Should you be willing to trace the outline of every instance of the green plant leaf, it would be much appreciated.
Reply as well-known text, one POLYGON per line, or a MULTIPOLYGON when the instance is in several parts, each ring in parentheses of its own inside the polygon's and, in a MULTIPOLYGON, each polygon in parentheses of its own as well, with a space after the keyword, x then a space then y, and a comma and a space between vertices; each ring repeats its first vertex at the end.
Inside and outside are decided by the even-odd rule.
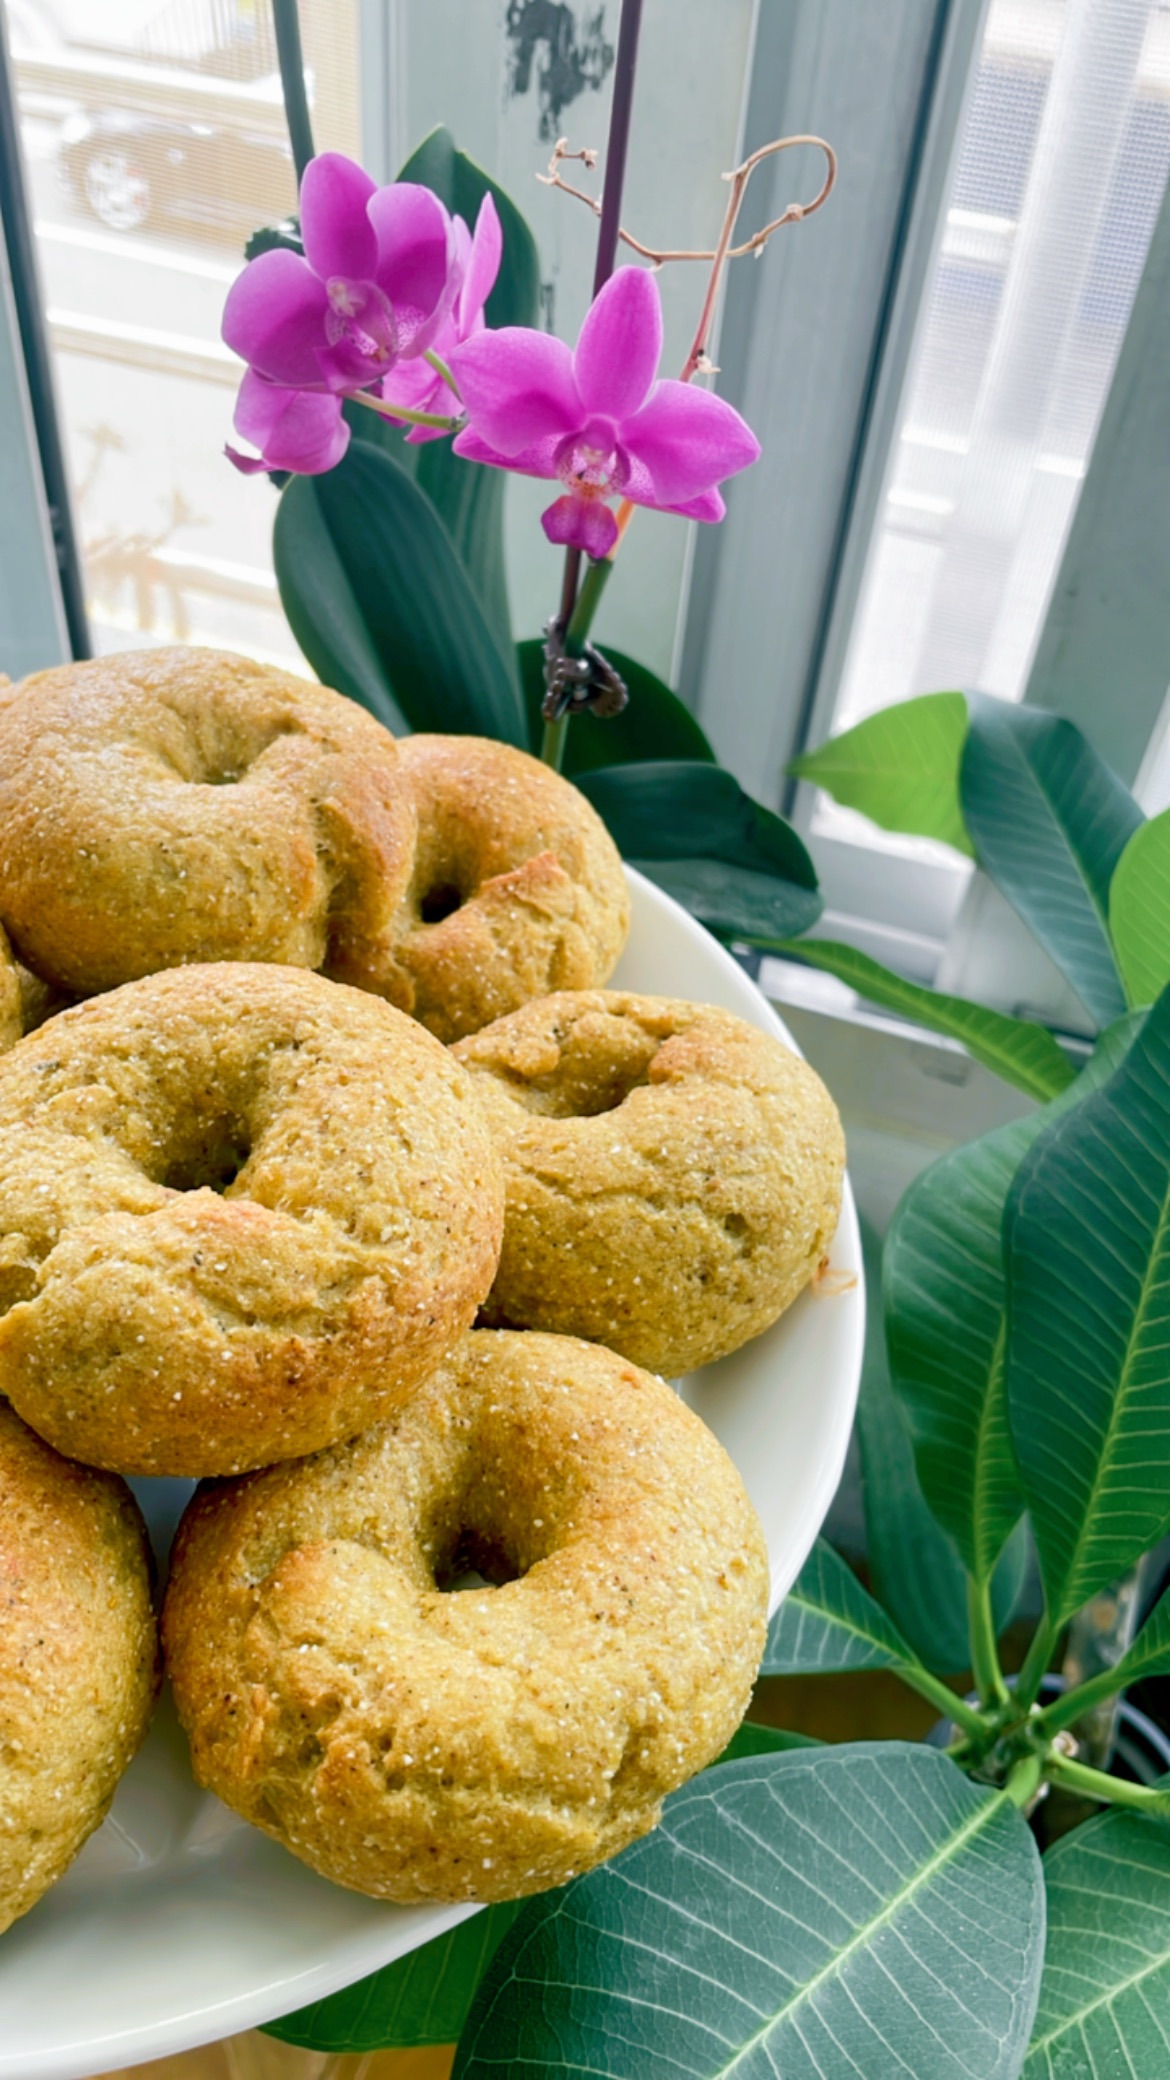
POLYGON ((1104 1085, 1123 1059, 1141 1022, 1128 1017, 1104 1035, 1080 1078, 1050 1106, 949 1152, 920 1174, 898 1203, 883 1250, 882 1289, 893 1384, 908 1414, 919 1480, 928 1505, 977 1581, 985 1582, 1023 1510, 1024 1501, 1008 1427, 1004 1367, 1006 1293, 1001 1228, 1008 1194, 1021 1161, 1042 1131, 1073 1104, 1104 1085))
POLYGON ((498 1945, 522 1909, 524 1901, 509 1901, 486 1907, 459 1923, 455 1929, 413 1950, 376 1973, 263 2027, 267 2034, 306 2049, 333 2054, 361 2053, 386 2048, 410 2048, 454 2043, 462 2030, 477 1987, 498 1945))
POLYGON ((959 766, 968 725, 967 702, 961 691, 927 694, 886 707, 789 764, 788 772, 823 789, 839 804, 862 813, 883 829, 940 840, 969 856, 972 851, 959 804, 959 766))
POLYGON ((540 283, 539 259, 531 230, 511 197, 468 155, 457 147, 450 132, 442 124, 433 128, 402 166, 396 178, 430 188, 453 214, 461 215, 471 231, 484 195, 490 192, 500 218, 504 246, 499 275, 485 307, 486 323, 492 329, 515 325, 533 327, 537 321, 540 283))
MULTIPOLYGON (((905 1413, 891 1386, 881 1307, 875 1304, 867 1310, 865 1351, 856 1422, 860 1461, 868 1578, 875 1596, 927 1668, 940 1675, 953 1675, 970 1667, 966 1571, 956 1546, 928 1508, 917 1474, 912 1440, 905 1413)), ((1027 1547, 1022 1535, 1010 1543, 992 1583, 992 1608, 997 1636, 1009 1622, 1023 1586, 1027 1547)), ((882 1290, 882 1247, 879 1239, 864 1218, 861 1224, 867 1291, 876 1297, 882 1290)))
POLYGON ((848 1565, 823 1538, 819 1538, 791 1590, 771 1620, 760 1673, 765 1676, 913 1666, 918 1658, 893 1621, 857 1579, 848 1565))
POLYGON ((1126 846, 1114 873, 1109 896, 1109 923, 1115 952, 1130 1001, 1137 1005, 1150 1004, 1170 981, 1170 811, 1166 811, 1138 827, 1126 846))
POLYGON ((1008 1197, 1004 1229, 1007 1272, 1006 1378, 1009 1420, 1022 1486, 1030 1508, 1051 1619, 1058 1625, 1137 1561, 1170 1527, 1170 1371, 1166 1359, 1170 1298, 1170 996, 1167 990, 1151 1009, 1120 1067, 1107 1084, 1047 1127, 1022 1161, 1008 1197))
POLYGON ((1111 1810, 1093 1819, 1058 1841, 1042 1860, 1047 1896, 1048 1941, 1032 2040, 1023 2070, 1024 2080, 1103 2080, 1114 2073, 1128 2080, 1164 2080, 1168 2070, 1167 2036, 1170 2025, 1170 1828, 1152 1819, 1111 1810))
POLYGON ((1025 1821, 1004 1796, 969 1782, 947 1758, 928 1747, 891 1743, 797 1751, 735 1763, 706 1773, 669 1800, 660 1829, 552 1900, 532 1900, 504 1940, 482 1984, 457 2054, 454 2080, 495 2080, 504 2073, 616 2080, 766 2080, 883 2080, 896 2074, 931 2080, 1014 2080, 1024 2053, 1036 2000, 1043 1950, 1043 1885, 1038 1855, 1025 1821))
POLYGON ((745 1720, 737 1730, 726 1748, 711 1768, 756 1755, 783 1752, 796 1748, 819 1747, 824 1744, 812 1736, 780 1729, 757 1722, 745 1720))
POLYGON ((281 496, 274 537, 275 563, 282 601, 295 635, 313 668, 327 685, 349 678, 342 690, 366 698, 354 665, 374 658, 410 728, 485 735, 525 747, 526 726, 511 659, 505 664, 441 520, 408 474, 382 450, 354 441, 339 466, 323 476, 293 478, 281 496), (314 558, 327 541, 335 556, 324 580, 314 558), (331 589, 339 564, 347 582, 335 595, 331 589))
POLYGON ((1065 975, 1099 1025, 1108 1024, 1128 1008, 1108 935, 1109 886, 1118 861, 1143 815, 1124 786, 1071 721, 1008 702, 971 694, 969 730, 962 758, 960 787, 963 815, 980 863, 1065 975))
POLYGON ((1113 1671, 1116 1681, 1116 1690, 1119 1695, 1137 1680, 1170 1672, 1170 1588, 1163 1593, 1151 1610, 1125 1653, 1117 1663, 1113 1671))
POLYGON ((1042 1100, 1052 1097, 1073 1081, 1075 1070, 1045 1027, 1016 1019, 963 999, 912 983, 848 944, 819 938, 773 948, 777 952, 833 974, 872 1003, 961 1042, 975 1059, 1029 1096, 1042 1100))
MULTIPOLYGON (((625 680, 630 694, 629 705, 617 716, 600 720, 587 711, 573 716, 566 738, 562 772, 570 778, 606 765, 670 759, 713 762, 715 755, 700 727, 680 700, 655 674, 625 654, 606 645, 604 654, 625 680)), ((543 642, 538 637, 516 645, 528 719, 531 749, 538 753, 544 728, 540 710, 545 691, 543 672, 543 642)))
POLYGON ((805 931, 821 912, 816 874, 805 846, 790 825, 747 795, 730 773, 717 765, 695 760, 660 760, 600 768, 579 774, 577 783, 603 818, 624 857, 679 900, 714 931, 751 940, 805 931))

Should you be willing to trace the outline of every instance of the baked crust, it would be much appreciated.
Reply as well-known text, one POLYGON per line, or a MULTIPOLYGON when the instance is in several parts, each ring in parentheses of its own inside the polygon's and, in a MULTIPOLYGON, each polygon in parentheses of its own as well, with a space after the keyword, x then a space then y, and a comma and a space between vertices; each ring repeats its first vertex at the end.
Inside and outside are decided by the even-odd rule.
POLYGON ((623 948, 629 927, 628 897, 619 854, 596 811, 576 788, 527 753, 486 739, 419 734, 399 743, 400 767, 414 803, 419 829, 413 871, 398 911, 392 959, 377 972, 347 971, 347 979, 378 989, 447 1043, 549 990, 591 987, 607 980, 623 948))
POLYGON ((92 1464, 131 1473, 225 1474, 314 1450, 391 1413, 467 1329, 493 1278, 502 1225, 502 1178, 466 1072, 418 1025, 379 1000, 292 967, 229 963, 169 970, 64 1011, 0 1058, 0 1389, 43 1437, 92 1464))
POLYGON ((199 1781, 331 1880, 389 1900, 498 1900, 546 1889, 611 1855, 656 1824, 663 1796, 721 1753, 745 1710, 765 1639, 768 1571, 763 1535, 734 1466, 715 1438, 663 1383, 599 1347, 550 1336, 472 1332, 394 1420, 315 1458, 200 1491, 180 1526, 162 1623, 167 1661, 199 1781), (445 1594, 438 1585, 472 1563, 501 1584, 445 1594))
POLYGON ((771 1324, 812 1278, 831 1242, 838 1220, 845 1155, 839 1114, 819 1078, 798 1056, 735 1015, 714 1007, 618 992, 558 993, 522 1008, 454 1047, 455 1057, 471 1071, 506 1170, 506 1214, 500 1266, 482 1317, 488 1324, 542 1329, 592 1339, 669 1378, 728 1354, 771 1324))
POLYGON ((124 1482, 65 1460, 41 1441, 0 1400, 0 1932, 29 1910, 65 1869, 104 1816, 118 1781, 146 1733, 157 1685, 157 1641, 151 1604, 148 1552, 142 1519, 124 1482))
POLYGON ((414 809, 398 773, 395 740, 369 714, 341 695, 252 660, 212 650, 178 647, 120 655, 53 668, 22 681, 0 705, 0 912, 20 959, 38 976, 75 995, 91 994, 180 963, 240 959, 347 970, 361 960, 373 961, 409 881, 414 850, 414 809))

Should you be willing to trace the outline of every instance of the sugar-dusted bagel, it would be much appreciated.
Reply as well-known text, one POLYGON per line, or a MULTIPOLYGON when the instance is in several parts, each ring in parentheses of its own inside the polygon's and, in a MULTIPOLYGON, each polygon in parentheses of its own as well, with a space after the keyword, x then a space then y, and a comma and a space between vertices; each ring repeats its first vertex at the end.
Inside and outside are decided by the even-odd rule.
POLYGON ((619 853, 595 810, 576 788, 533 757, 501 743, 472 737, 415 735, 398 744, 400 767, 416 808, 418 834, 413 871, 395 922, 392 957, 367 978, 351 968, 347 978, 379 989, 448 1043, 551 989, 592 987, 608 979, 629 931, 629 904, 619 853))
POLYGON ((840 1205, 845 1147, 835 1106, 816 1074, 788 1049, 729 1012, 700 1004, 614 992, 556 993, 502 1019, 452 1049, 472 1074, 506 1170, 506 1216, 501 1261, 483 1319, 495 1325, 544 1329, 593 1339, 666 1376, 674 1376, 726 1354, 766 1328, 810 1281, 833 1238, 840 1205))
POLYGON ((745 1710, 765 1638, 768 1571, 763 1535, 734 1466, 714 1437, 665 1385, 610 1352, 566 1338, 474 1331, 393 1420, 321 1455, 200 1492, 180 1526, 163 1620, 165 1655, 200 1782, 327 1877, 367 1894, 400 1901, 500 1900, 545 1889, 613 1854, 656 1823, 664 1796, 721 1753, 745 1710), (470 1568, 497 1584, 450 1593, 450 1583, 470 1568))
POLYGON ((146 1732, 157 1683, 157 1652, 144 1526, 124 1482, 65 1460, 40 1440, 0 1400, 0 1932, 32 1906, 65 1869, 104 1816, 118 1781, 146 1732))
POLYGON ((355 703, 285 672, 219 651, 182 647, 124 654, 46 670, 23 681, 0 706, 0 915, 22 960, 39 976, 74 994, 89 994, 186 961, 261 960, 348 972, 371 961, 404 895, 414 855, 414 819, 409 791, 400 783, 394 739, 355 703))
POLYGON ((501 1175, 466 1074, 427 1032, 380 1000, 295 968, 234 963, 168 970, 64 1011, 0 1058, 0 1389, 44 1438, 92 1464, 134 1473, 226 1474, 314 1450, 389 1414, 449 1350, 490 1288, 503 1216, 501 1175))

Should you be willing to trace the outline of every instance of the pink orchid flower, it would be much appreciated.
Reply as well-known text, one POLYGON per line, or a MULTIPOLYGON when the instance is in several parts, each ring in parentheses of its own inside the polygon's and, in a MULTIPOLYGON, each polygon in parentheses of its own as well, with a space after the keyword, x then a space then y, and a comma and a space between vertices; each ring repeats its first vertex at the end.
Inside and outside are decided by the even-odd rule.
POLYGON ((541 517, 549 541, 582 549, 595 559, 606 556, 617 539, 617 521, 607 501, 615 495, 632 503, 707 521, 722 519, 725 508, 716 484, 758 459, 760 446, 739 413, 716 395, 673 379, 655 380, 664 335, 657 282, 648 271, 630 266, 618 270, 600 291, 585 318, 575 350, 547 334, 519 327, 479 332, 452 351, 450 359, 470 425, 455 439, 455 453, 489 465, 560 481, 564 491, 541 517))
MULTIPOLYGON (((340 154, 326 153, 311 161, 303 178, 300 203, 304 256, 280 247, 260 255, 247 266, 227 295, 222 328, 224 340, 250 365, 236 413, 237 431, 255 441, 257 428, 280 441, 282 460, 268 444, 258 466, 294 468, 310 474, 332 467, 345 451, 349 434, 341 415, 341 396, 377 384, 402 361, 423 355, 448 318, 463 283, 457 222, 428 188, 400 182, 379 188, 357 164, 340 154), (310 410, 304 392, 319 400, 310 410)), ((251 464, 228 450, 239 467, 251 464)))
MULTIPOLYGON (((456 265, 462 276, 457 298, 431 344, 434 354, 448 366, 453 349, 485 328, 484 306, 497 278, 502 255, 502 230, 491 194, 483 196, 472 236, 461 218, 455 217, 456 265)), ((428 360, 419 358, 399 362, 381 386, 382 399, 411 410, 440 413, 454 409, 456 402, 445 381, 428 360)), ((418 443, 444 437, 440 429, 414 426, 405 435, 407 442, 418 443)))

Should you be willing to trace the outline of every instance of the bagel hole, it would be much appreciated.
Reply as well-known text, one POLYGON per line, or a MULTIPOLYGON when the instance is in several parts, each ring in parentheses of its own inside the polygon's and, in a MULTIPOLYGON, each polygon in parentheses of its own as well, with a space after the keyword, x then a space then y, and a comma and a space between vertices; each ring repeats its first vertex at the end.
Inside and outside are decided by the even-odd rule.
POLYGON ((502 1541, 470 1527, 461 1527, 454 1541, 436 1565, 434 1571, 436 1587, 443 1593, 452 1593, 466 1588, 499 1587, 520 1579, 522 1571, 502 1541))
POLYGON ((248 1137, 232 1121, 219 1121, 209 1126, 203 1134, 174 1151, 159 1181, 168 1189, 181 1192, 209 1189, 219 1194, 226 1192, 245 1166, 251 1153, 248 1137))
POLYGON ((425 891, 421 898, 419 908, 421 922, 428 925, 439 924, 460 909, 466 899, 466 893, 453 881, 442 880, 435 883, 425 891))

